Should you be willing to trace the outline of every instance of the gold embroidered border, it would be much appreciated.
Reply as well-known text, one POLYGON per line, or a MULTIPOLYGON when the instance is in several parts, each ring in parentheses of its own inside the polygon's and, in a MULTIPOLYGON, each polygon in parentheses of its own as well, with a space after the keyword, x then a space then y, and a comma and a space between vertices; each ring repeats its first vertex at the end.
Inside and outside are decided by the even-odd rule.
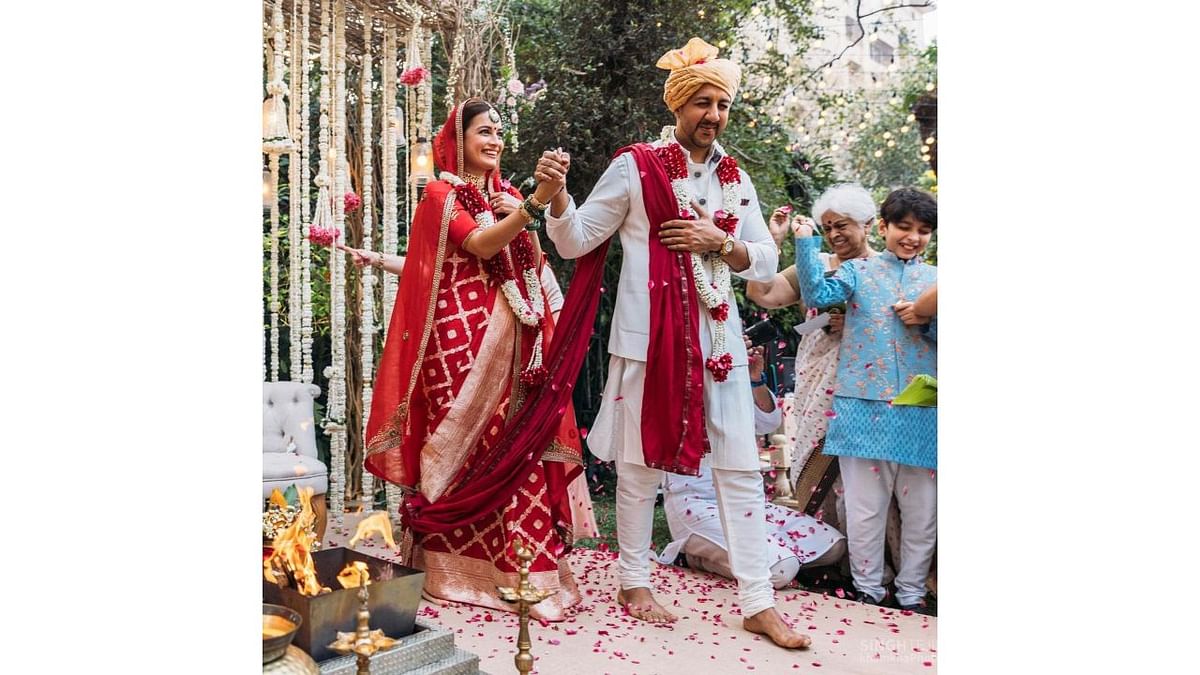
POLYGON ((543 461, 550 461, 561 462, 583 466, 582 458, 579 452, 563 444, 555 438, 542 456, 543 461))
MULTIPOLYGON (((399 449, 402 444, 403 432, 408 420, 408 404, 420 374, 436 309, 436 302, 443 272, 449 226, 452 217, 455 200, 455 191, 453 186, 447 194, 439 229, 439 236, 428 305, 424 325, 417 354, 413 364, 409 382, 395 413, 387 426, 368 442, 366 456, 399 449)), ((400 484, 407 483, 411 477, 403 476, 400 484)))
POLYGON ((452 480, 460 471, 464 461, 473 451, 505 394, 495 383, 502 380, 510 359, 507 350, 513 346, 509 336, 513 329, 515 318, 502 294, 497 292, 491 315, 476 359, 445 417, 423 446, 421 453, 421 492, 431 503, 443 495, 452 480))
MULTIPOLYGON (((500 600, 496 585, 515 587, 520 583, 519 574, 501 572, 490 562, 465 556, 440 552, 429 552, 417 546, 414 566, 425 571, 424 592, 428 595, 445 601, 458 602, 515 613, 515 606, 500 600)), ((537 588, 558 591, 530 609, 530 616, 547 621, 560 621, 566 618, 566 609, 581 602, 582 598, 567 561, 559 558, 557 570, 533 572, 529 575, 530 582, 537 588)))

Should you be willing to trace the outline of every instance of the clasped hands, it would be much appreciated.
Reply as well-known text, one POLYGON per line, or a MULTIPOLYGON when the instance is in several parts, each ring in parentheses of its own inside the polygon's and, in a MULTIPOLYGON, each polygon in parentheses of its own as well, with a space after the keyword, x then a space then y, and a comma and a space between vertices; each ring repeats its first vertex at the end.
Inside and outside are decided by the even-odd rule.
POLYGON ((720 250, 726 238, 726 233, 716 226, 710 214, 693 201, 690 206, 699 217, 691 220, 676 219, 663 222, 657 235, 661 241, 671 251, 687 251, 695 253, 714 252, 720 250))
MULTIPOLYGON (((538 202, 547 203, 564 188, 571 161, 570 154, 559 149, 545 151, 535 167, 534 176, 537 183, 533 196, 538 202)), ((489 197, 490 206, 498 216, 506 216, 519 208, 522 200, 505 192, 497 192, 489 197)))

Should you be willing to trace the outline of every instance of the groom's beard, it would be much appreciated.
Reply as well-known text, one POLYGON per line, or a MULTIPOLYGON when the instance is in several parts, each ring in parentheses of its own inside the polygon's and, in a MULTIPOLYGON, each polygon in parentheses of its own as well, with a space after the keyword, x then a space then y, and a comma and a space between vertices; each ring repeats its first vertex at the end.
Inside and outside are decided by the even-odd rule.
POLYGON ((695 148, 707 148, 711 146, 719 136, 720 132, 718 125, 707 125, 701 124, 694 128, 689 135, 689 139, 695 148), (712 134, 711 138, 701 135, 701 130, 711 130, 712 134))

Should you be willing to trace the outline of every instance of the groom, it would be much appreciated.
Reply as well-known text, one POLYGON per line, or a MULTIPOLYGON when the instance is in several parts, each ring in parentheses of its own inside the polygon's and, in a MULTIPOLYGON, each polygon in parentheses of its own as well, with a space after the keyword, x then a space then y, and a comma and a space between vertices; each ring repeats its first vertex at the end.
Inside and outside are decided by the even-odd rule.
MULTIPOLYGON (((746 630, 766 635, 782 647, 805 648, 811 640, 789 628, 775 609, 767 559, 763 488, 754 433, 754 415, 741 325, 729 280, 731 274, 764 282, 775 275, 778 253, 764 222, 751 179, 718 144, 739 84, 740 68, 698 37, 664 55, 656 66, 669 71, 663 97, 676 122, 656 144, 635 144, 619 151, 581 208, 564 190, 554 197, 547 215, 547 233, 563 258, 580 258, 618 234, 624 254, 609 344, 610 363, 601 407, 587 442, 598 459, 616 462, 620 590, 616 597, 634 617, 656 623, 677 620, 650 593, 651 537, 654 501, 664 471, 697 476, 702 458, 710 464, 746 630)), ((536 173, 550 179, 566 175, 570 157, 547 151, 539 161, 536 173)))

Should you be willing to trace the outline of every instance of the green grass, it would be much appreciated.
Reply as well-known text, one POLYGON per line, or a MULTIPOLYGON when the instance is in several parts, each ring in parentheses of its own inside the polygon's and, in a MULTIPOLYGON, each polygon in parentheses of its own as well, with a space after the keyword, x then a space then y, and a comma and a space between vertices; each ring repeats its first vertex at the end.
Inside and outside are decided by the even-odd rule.
MULTIPOLYGON (((592 494, 593 508, 601 536, 597 538, 578 539, 574 546, 585 549, 598 549, 603 542, 613 553, 619 549, 616 537, 616 521, 615 498, 610 494, 592 494)), ((672 539, 660 499, 655 505, 654 512, 654 522, 652 536, 652 547, 657 555, 672 539)))

